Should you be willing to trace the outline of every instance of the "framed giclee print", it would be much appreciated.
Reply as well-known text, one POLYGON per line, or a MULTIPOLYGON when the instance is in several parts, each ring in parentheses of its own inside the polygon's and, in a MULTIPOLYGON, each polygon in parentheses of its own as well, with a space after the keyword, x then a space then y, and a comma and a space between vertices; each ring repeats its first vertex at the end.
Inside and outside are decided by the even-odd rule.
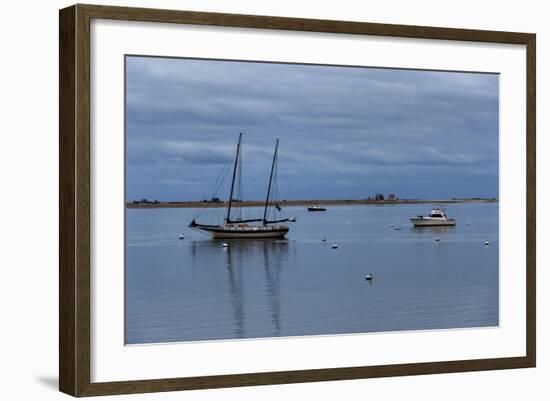
POLYGON ((78 5, 60 11, 60 390, 71 395, 84 396, 515 368, 535 366, 535 34, 208 13, 78 5))

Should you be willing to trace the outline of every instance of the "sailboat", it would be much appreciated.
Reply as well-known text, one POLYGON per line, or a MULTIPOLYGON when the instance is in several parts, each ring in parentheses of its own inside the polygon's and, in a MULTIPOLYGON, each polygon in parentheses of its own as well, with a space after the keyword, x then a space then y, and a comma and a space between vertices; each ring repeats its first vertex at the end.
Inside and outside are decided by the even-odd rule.
MULTIPOLYGON (((230 193, 226 215, 223 224, 217 225, 202 224, 193 219, 189 225, 189 227, 209 235, 214 239, 229 238, 241 239, 268 238, 282 238, 289 232, 289 227, 283 223, 296 221, 290 218, 269 220, 268 216, 268 211, 271 203, 272 187, 277 160, 279 139, 276 140, 275 148, 272 163, 271 170, 262 218, 242 219, 238 217, 234 220, 231 215, 232 208, 234 208, 235 200, 233 199, 235 187, 235 183, 238 170, 239 158, 241 151, 242 133, 240 133, 238 140, 231 184, 230 193)), ((274 206, 280 211, 279 205, 274 206)))

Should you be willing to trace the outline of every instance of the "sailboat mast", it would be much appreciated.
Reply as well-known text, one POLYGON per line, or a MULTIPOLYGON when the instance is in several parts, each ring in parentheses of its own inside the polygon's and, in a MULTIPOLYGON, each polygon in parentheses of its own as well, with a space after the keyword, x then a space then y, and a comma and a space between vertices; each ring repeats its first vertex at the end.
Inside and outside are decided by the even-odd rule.
POLYGON ((237 169, 240 150, 241 145, 242 133, 239 133, 239 138, 238 142, 237 147, 235 162, 233 170, 232 182, 231 185, 229 201, 226 220, 228 222, 230 222, 230 217, 234 187, 236 176, 237 169))
POLYGON ((263 222, 265 225, 266 220, 269 201, 271 190, 272 181, 273 179, 274 169, 276 161, 278 149, 279 139, 277 139, 274 153, 273 158, 270 176, 268 187, 265 204, 263 218, 263 222))

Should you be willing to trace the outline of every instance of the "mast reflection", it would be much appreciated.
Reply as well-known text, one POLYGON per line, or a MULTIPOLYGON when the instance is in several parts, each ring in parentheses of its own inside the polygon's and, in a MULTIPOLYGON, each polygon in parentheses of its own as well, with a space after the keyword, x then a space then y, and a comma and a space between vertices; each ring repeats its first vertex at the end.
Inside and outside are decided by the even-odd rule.
POLYGON ((266 281, 266 289, 271 311, 271 317, 274 327, 274 336, 279 336, 281 332, 280 313, 280 276, 282 268, 282 260, 284 257, 283 253, 287 251, 288 243, 279 241, 274 243, 273 241, 263 241, 263 248, 264 269, 266 281))
MULTIPOLYGON (((228 247, 226 250, 226 269, 228 273, 229 292, 230 292, 234 318, 236 328, 235 333, 239 338, 244 338, 245 334, 245 320, 244 303, 245 305, 243 282, 242 263, 237 263, 238 272, 235 274, 235 267, 233 263, 232 253, 233 253, 232 247, 228 247)), ((239 261, 243 260, 239 256, 239 261)))
MULTIPOLYGON (((194 241, 191 246, 191 254, 193 262, 193 269, 202 264, 199 259, 207 258, 209 265, 213 268, 222 266, 227 271, 227 291, 230 301, 234 324, 233 332, 236 338, 247 338, 247 327, 254 328, 261 326, 270 331, 272 336, 280 336, 282 331, 281 316, 281 278, 282 270, 288 261, 289 243, 285 240, 262 239, 248 240, 226 240, 228 247, 222 247, 223 241, 210 240, 204 241, 194 241), (251 322, 253 307, 263 304, 261 300, 247 308, 247 293, 253 292, 258 288, 247 288, 247 285, 259 286, 265 289, 264 298, 266 309, 263 309, 265 316, 259 317, 263 322, 256 321, 251 322), (258 269, 262 269, 264 274, 259 274, 258 269), (251 309, 248 317, 247 309, 251 309), (267 321, 268 326, 264 327, 267 321)), ((256 314, 253 319, 259 319, 256 314)))

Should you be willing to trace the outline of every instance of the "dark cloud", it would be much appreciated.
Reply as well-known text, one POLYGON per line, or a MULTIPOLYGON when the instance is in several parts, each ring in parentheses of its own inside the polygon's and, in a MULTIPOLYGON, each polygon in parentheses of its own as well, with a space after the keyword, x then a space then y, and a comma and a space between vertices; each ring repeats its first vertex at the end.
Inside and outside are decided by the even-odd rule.
POLYGON ((126 59, 127 76, 126 116, 127 142, 127 199, 146 197, 158 199, 201 199, 233 154, 238 132, 245 133, 243 164, 246 181, 246 199, 262 198, 275 138, 281 138, 280 173, 282 181, 281 193, 284 198, 363 198, 377 192, 393 192, 403 197, 423 197, 498 196, 498 75, 483 74, 281 64, 136 57, 126 59))

